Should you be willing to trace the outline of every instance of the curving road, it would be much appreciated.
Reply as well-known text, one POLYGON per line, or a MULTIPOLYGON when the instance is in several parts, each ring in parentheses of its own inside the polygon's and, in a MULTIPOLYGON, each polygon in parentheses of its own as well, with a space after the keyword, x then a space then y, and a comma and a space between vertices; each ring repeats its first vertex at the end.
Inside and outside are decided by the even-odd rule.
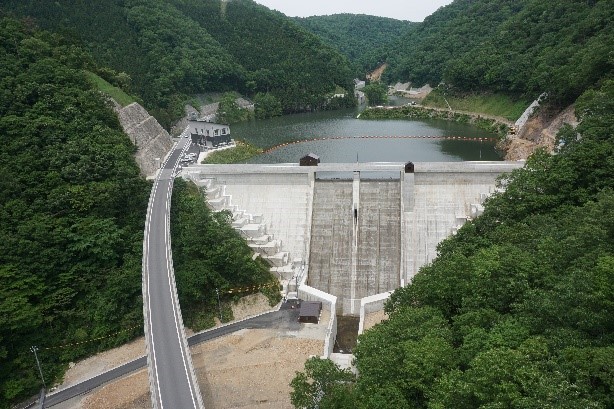
POLYGON ((143 249, 143 291, 145 330, 150 388, 153 407, 157 409, 186 409, 191 408, 200 409, 204 407, 194 371, 184 329, 175 283, 172 259, 170 231, 170 210, 173 181, 180 157, 189 146, 187 138, 180 138, 159 173, 154 183, 150 197, 145 227, 143 249))

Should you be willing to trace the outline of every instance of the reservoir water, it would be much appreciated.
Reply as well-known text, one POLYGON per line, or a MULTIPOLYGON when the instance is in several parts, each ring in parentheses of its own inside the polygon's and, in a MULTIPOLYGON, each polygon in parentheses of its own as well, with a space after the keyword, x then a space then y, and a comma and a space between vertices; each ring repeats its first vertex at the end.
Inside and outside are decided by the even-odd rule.
POLYGON ((265 120, 244 122, 232 125, 232 135, 235 140, 245 140, 261 148, 268 149, 283 144, 287 145, 268 151, 250 160, 251 163, 297 163, 302 156, 311 153, 318 155, 323 163, 346 162, 391 162, 456 161, 503 160, 497 152, 493 141, 479 141, 443 139, 451 137, 495 139, 495 135, 472 126, 443 120, 357 120, 358 109, 334 111, 289 115, 265 120), (435 138, 421 138, 426 136, 435 138))

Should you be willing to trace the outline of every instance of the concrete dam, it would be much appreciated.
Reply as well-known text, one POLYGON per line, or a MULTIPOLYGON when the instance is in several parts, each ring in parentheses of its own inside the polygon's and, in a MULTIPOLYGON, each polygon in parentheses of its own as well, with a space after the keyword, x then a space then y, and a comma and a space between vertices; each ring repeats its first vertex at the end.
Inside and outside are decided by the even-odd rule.
POLYGON ((233 225, 246 239, 253 250, 271 263, 271 271, 278 276, 286 294, 308 300, 320 300, 339 315, 356 316, 382 308, 383 302, 393 290, 410 282, 419 269, 436 257, 436 244, 453 233, 467 221, 481 213, 483 201, 495 191, 497 176, 523 166, 522 162, 446 162, 442 163, 378 163, 322 164, 315 166, 301 166, 293 164, 258 165, 197 165, 184 168, 182 176, 205 188, 208 202, 216 210, 227 210, 233 213, 233 225))

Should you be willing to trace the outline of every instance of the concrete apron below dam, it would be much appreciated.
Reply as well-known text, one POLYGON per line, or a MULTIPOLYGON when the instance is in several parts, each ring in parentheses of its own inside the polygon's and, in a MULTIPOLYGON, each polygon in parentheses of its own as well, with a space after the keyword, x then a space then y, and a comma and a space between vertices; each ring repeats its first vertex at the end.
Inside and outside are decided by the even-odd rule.
MULTIPOLYGON (((523 162, 443 162, 439 163, 376 163, 320 164, 316 166, 301 166, 294 164, 256 165, 193 165, 183 169, 182 176, 205 188, 208 202, 216 210, 230 210, 233 215, 233 225, 247 240, 254 252, 267 259, 283 284, 286 295, 323 302, 323 307, 341 315, 360 316, 359 332, 363 331, 364 315, 382 309, 385 301, 393 290, 410 282, 419 269, 436 257, 436 244, 453 233, 467 221, 481 213, 483 200, 495 191, 497 176, 523 166, 523 162)), ((336 320, 330 336, 336 335, 336 320)))

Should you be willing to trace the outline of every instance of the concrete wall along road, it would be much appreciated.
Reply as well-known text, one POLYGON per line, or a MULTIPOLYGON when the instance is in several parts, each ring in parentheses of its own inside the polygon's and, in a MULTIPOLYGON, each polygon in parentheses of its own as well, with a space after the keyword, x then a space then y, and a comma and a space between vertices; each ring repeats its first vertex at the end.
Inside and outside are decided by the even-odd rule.
POLYGON ((137 149, 135 159, 143 175, 148 176, 154 175, 163 161, 165 157, 170 151, 173 143, 169 134, 144 108, 137 103, 133 103, 123 108, 117 109, 118 118, 123 129, 137 149))

